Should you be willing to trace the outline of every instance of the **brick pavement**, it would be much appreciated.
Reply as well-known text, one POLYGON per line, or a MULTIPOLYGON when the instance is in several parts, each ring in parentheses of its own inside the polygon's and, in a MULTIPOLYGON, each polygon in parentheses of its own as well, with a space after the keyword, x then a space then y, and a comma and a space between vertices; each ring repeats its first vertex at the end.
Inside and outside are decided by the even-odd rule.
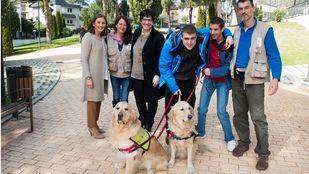
MULTIPOLYGON (((62 74, 59 82, 55 88, 41 101, 34 105, 34 121, 35 129, 33 133, 25 133, 19 136, 1 148, 1 173, 83 173, 87 174, 104 173, 124 173, 114 169, 114 150, 109 142, 110 137, 102 140, 96 140, 89 136, 86 126, 85 103, 81 102, 82 91, 81 78, 81 69, 79 55, 72 54, 70 55, 53 57, 53 61, 63 61, 63 63, 59 64, 62 74)), ((223 139, 223 132, 215 112, 216 97, 214 97, 210 107, 207 122, 207 138, 200 142, 199 149, 194 161, 198 173, 294 173, 309 173, 309 153, 308 149, 309 145, 309 97, 281 89, 276 96, 270 97, 266 96, 266 113, 269 121, 270 149, 272 153, 270 157, 270 168, 265 172, 259 172, 255 169, 256 157, 253 151, 256 141, 252 123, 251 130, 252 143, 248 152, 241 158, 234 158, 231 153, 227 152, 223 139)), ((106 129, 110 129, 111 96, 102 104, 100 120, 100 126, 106 129)), ((160 173, 179 174, 186 173, 186 164, 185 160, 177 160, 175 166, 167 172, 160 173)), ((158 115, 161 115, 163 111, 163 99, 159 104, 158 115)), ((130 93, 129 100, 135 108, 134 96, 130 93)), ((231 102, 228 107, 229 113, 232 113, 231 102)), ((8 126, 15 123, 7 122, 9 123, 2 126, 8 126)), ((159 139, 161 143, 164 143, 163 139, 159 139)))

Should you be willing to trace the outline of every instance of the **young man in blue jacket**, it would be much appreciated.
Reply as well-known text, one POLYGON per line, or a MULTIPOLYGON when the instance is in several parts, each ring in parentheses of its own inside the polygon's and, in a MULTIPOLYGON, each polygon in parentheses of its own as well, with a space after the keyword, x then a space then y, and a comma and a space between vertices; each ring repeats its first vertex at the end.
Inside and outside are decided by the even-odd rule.
POLYGON ((229 95, 229 91, 231 88, 231 79, 229 71, 230 62, 233 54, 233 46, 226 50, 225 43, 225 37, 223 36, 224 24, 224 20, 218 17, 214 17, 210 22, 210 26, 211 36, 208 40, 206 48, 208 50, 207 53, 206 65, 202 72, 204 76, 203 85, 201 91, 200 101, 198 109, 198 120, 197 131, 200 137, 205 137, 205 128, 206 116, 208 109, 210 103, 211 97, 215 90, 217 91, 217 114, 224 132, 224 139, 227 145, 228 151, 233 151, 236 145, 236 142, 233 134, 228 112, 227 113, 226 109, 228 102, 229 95))
MULTIPOLYGON (((165 105, 169 104, 170 99, 174 94, 174 98, 171 102, 170 106, 172 106, 178 101, 178 97, 181 96, 181 100, 187 100, 192 91, 194 90, 197 79, 202 69, 205 65, 206 55, 207 55, 206 44, 210 35, 210 30, 207 28, 203 28, 198 31, 196 29, 193 25, 188 25, 184 26, 180 32, 171 34, 169 38, 166 41, 162 49, 159 61, 160 81, 160 87, 165 84, 167 85, 166 89, 165 100, 165 105)), ((233 43, 231 33, 228 29, 224 29, 224 36, 229 36, 226 42, 229 47, 233 43)), ((194 91, 188 102, 194 108, 196 98, 194 91)), ((167 110, 171 109, 169 107, 167 110)))

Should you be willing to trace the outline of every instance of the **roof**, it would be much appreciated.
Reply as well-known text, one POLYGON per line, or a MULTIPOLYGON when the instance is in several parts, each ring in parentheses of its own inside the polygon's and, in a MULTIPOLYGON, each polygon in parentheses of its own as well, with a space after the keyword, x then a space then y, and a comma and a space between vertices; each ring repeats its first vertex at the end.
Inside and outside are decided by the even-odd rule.
POLYGON ((68 3, 64 0, 55 0, 54 3, 55 1, 55 5, 59 5, 64 7, 79 8, 80 8, 80 5, 70 4, 68 3))

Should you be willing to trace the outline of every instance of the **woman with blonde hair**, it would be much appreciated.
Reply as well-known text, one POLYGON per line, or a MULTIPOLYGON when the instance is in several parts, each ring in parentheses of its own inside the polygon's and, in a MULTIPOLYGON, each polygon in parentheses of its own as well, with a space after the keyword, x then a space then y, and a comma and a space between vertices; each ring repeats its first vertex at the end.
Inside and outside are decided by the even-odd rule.
POLYGON ((101 139, 105 138, 103 129, 100 129, 97 123, 99 118, 101 103, 104 99, 104 94, 107 94, 108 86, 108 82, 107 81, 108 77, 107 58, 107 49, 105 40, 107 32, 107 21, 104 15, 99 14, 91 20, 91 27, 89 31, 84 36, 82 40, 81 47, 81 54, 83 74, 83 82, 84 96, 83 101, 87 101, 87 124, 90 135, 97 139, 101 139))

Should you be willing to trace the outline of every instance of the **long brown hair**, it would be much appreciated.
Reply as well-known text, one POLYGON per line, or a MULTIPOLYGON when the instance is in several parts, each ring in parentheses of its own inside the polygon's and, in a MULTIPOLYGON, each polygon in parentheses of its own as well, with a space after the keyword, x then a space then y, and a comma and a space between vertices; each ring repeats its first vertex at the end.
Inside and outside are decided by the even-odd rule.
POLYGON ((108 32, 107 26, 108 26, 107 22, 107 18, 102 14, 98 14, 98 15, 94 17, 91 21, 91 25, 89 31, 90 33, 95 34, 95 29, 93 25, 93 23, 97 20, 95 19, 102 18, 104 19, 106 24, 105 29, 99 34, 102 36, 108 35, 107 34, 107 30, 108 32))
POLYGON ((113 27, 115 32, 117 32, 117 30, 116 26, 121 19, 123 19, 126 23, 126 25, 127 27, 123 37, 124 40, 122 41, 126 44, 129 44, 131 42, 132 36, 132 28, 130 23, 127 17, 121 15, 117 17, 114 23, 114 26, 113 27))

